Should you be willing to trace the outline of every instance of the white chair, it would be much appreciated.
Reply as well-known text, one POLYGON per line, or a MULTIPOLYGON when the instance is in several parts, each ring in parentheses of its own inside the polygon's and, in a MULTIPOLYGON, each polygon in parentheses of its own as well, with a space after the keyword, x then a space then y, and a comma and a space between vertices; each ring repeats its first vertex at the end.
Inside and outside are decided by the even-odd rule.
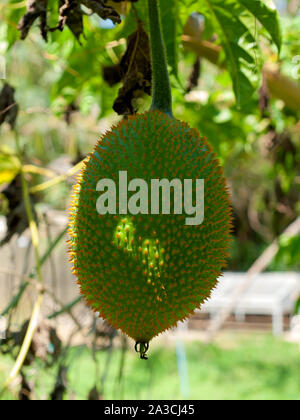
MULTIPOLYGON (((300 274, 293 272, 266 272, 258 275, 250 281, 249 287, 245 291, 236 305, 234 311, 237 320, 243 321, 245 316, 250 314, 259 315, 272 315, 273 333, 277 335, 283 333, 283 318, 284 314, 291 314, 294 308, 295 300, 299 294, 300 288, 300 274)), ((211 298, 201 307, 201 312, 208 313, 213 316, 230 302, 233 291, 240 281, 245 278, 245 273, 225 272, 222 278, 220 277, 218 285, 212 293, 211 298)))

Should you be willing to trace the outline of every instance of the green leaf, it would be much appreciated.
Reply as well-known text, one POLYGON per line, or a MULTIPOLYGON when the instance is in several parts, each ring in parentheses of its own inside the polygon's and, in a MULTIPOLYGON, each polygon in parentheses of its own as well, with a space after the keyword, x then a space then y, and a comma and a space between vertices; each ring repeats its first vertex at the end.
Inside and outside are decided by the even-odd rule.
POLYGON ((20 170, 20 163, 19 159, 15 156, 12 150, 5 146, 1 146, 0 149, 0 185, 4 183, 9 183, 13 180, 20 170))
POLYGON ((203 5, 202 11, 206 18, 212 20, 215 26, 216 31, 220 37, 225 55, 228 70, 231 76, 238 107, 242 107, 246 103, 255 91, 254 79, 256 66, 257 66, 256 57, 253 53, 253 47, 255 44, 255 40, 241 19, 243 15, 244 8, 239 5, 236 1, 230 0, 204 0, 200 3, 203 5))
POLYGON ((200 3, 199 0, 178 0, 179 16, 179 21, 181 24, 182 29, 184 25, 185 25, 188 18, 193 12, 198 12, 200 3))
POLYGON ((300 311, 300 295, 296 302, 294 310, 294 315, 298 315, 300 311))
POLYGON ((20 39, 20 34, 18 30, 17 31, 17 26, 21 18, 26 11, 26 2, 22 2, 19 0, 2 0, 1 3, 2 8, 0 10, 1 13, 0 18, 1 24, 6 24, 6 41, 8 44, 8 49, 12 47, 16 41, 20 39))
POLYGON ((277 47, 279 52, 280 52, 282 41, 281 30, 277 11, 276 9, 266 5, 263 1, 259 0, 238 0, 240 4, 244 6, 251 14, 257 18, 257 19, 267 31, 271 36, 273 41, 277 47))
POLYGON ((227 67, 233 83, 233 87, 238 107, 242 107, 246 104, 257 88, 260 75, 258 61, 260 54, 258 43, 252 34, 248 24, 257 19, 268 33, 279 50, 281 46, 281 34, 277 11, 266 3, 267 0, 263 1, 259 0, 202 0, 197 2, 190 0, 178 0, 180 7, 180 16, 184 11, 185 7, 189 13, 196 11, 204 15, 206 19, 206 23, 213 27, 219 38, 222 45, 227 67))

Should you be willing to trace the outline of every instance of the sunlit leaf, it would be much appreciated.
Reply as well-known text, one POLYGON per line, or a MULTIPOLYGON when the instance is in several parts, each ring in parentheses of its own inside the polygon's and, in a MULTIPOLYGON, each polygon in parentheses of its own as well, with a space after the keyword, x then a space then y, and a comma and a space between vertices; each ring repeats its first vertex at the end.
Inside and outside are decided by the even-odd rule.
POLYGON ((20 164, 19 159, 15 156, 13 155, 13 151, 5 146, 1 146, 0 151, 0 185, 4 184, 5 183, 10 183, 15 177, 18 173, 20 169, 20 164))

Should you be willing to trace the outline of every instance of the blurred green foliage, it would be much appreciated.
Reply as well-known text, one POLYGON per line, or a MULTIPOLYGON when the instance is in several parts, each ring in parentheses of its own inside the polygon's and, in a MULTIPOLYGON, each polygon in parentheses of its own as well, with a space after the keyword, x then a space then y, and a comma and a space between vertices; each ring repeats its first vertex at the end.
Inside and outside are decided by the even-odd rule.
MULTIPOLYGON (((221 339, 221 344, 207 345, 197 342, 191 342, 186 345, 190 392, 188 398, 198 400, 299 400, 300 390, 299 350, 297 344, 284 342, 267 334, 246 334, 241 333, 233 337, 227 334, 221 339)), ((176 352, 174 346, 168 347, 159 345, 152 348, 151 357, 146 363, 141 363, 134 352, 128 351, 125 356, 125 364, 121 389, 118 386, 118 372, 121 356, 120 350, 115 350, 108 360, 106 352, 97 352, 97 358, 99 365, 99 376, 105 378, 102 390, 104 399, 125 399, 129 400, 152 399, 181 399, 180 380, 177 371, 176 352)), ((64 399, 86 399, 96 380, 101 393, 99 378, 95 378, 95 367, 89 351, 85 348, 79 346, 71 349, 66 357, 68 390, 64 399)), ((47 397, 53 388, 56 379, 57 365, 47 370, 40 370, 38 359, 35 365, 25 369, 26 375, 34 389, 38 400, 47 397)), ((2 379, 1 371, 10 364, 9 357, 1 358, 0 383, 2 379)), ((13 399, 14 395, 6 393, 7 398, 13 399)))

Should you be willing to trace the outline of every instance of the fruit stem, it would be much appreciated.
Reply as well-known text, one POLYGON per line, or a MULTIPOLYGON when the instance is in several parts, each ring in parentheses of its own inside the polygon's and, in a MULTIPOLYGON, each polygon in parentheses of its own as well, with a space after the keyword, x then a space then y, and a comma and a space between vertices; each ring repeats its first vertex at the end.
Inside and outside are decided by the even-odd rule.
POLYGON ((135 347, 135 351, 139 353, 140 353, 140 358, 146 360, 148 359, 146 352, 148 351, 149 347, 149 342, 136 342, 135 347))
POLYGON ((166 50, 163 38, 162 28, 160 14, 159 0, 148 0, 148 8, 150 32, 151 57, 152 59, 152 75, 153 97, 151 109, 163 111, 170 116, 173 116, 172 111, 172 100, 170 80, 168 70, 166 50))

